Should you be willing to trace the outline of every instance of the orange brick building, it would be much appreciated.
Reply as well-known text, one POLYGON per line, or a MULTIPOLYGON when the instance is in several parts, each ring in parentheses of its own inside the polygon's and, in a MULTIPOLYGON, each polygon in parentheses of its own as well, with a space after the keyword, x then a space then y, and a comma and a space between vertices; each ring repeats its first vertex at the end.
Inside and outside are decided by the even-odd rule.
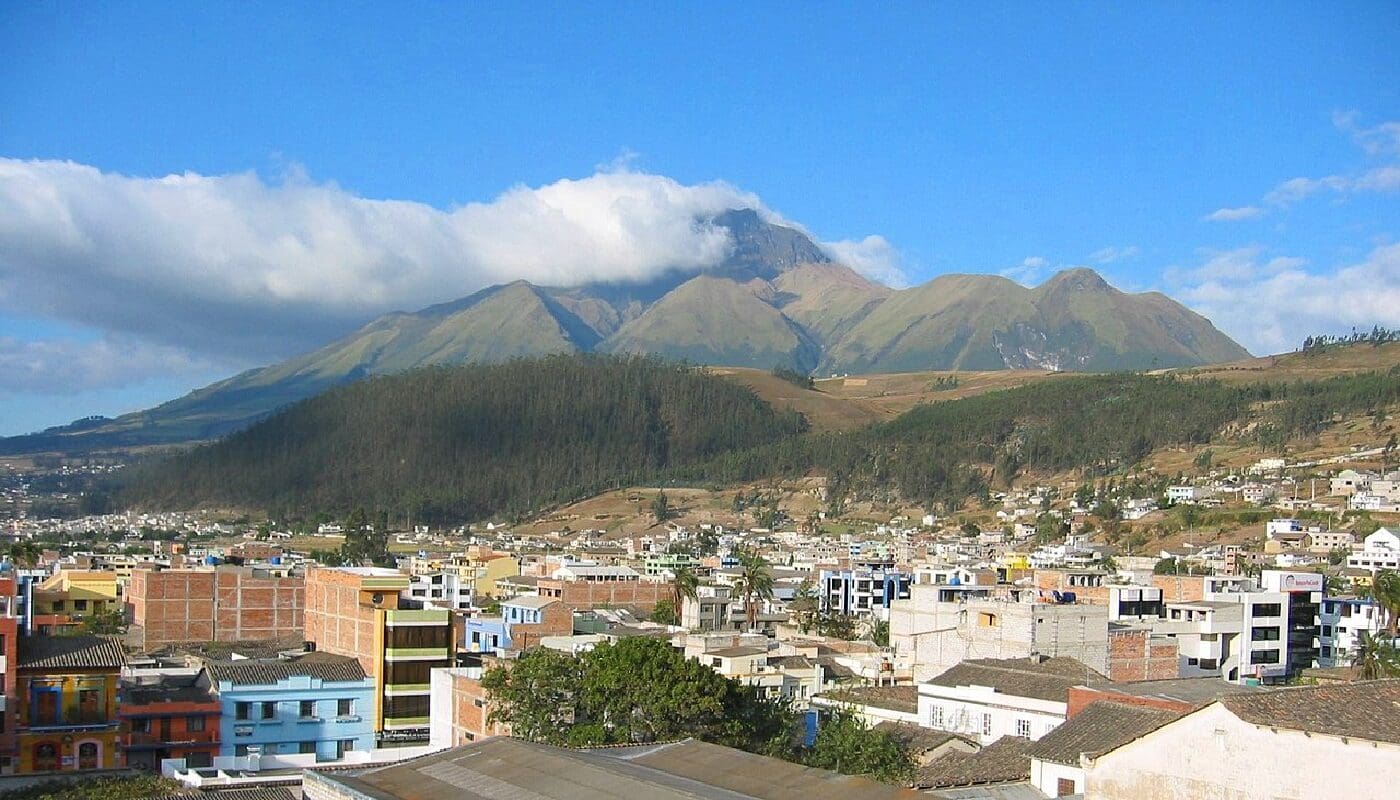
POLYGON ((673 587, 669 581, 643 580, 639 574, 627 567, 568 566, 555 572, 555 577, 540 580, 537 585, 538 596, 562 601, 571 611, 585 611, 600 607, 631 606, 650 612, 660 600, 673 598, 673 587))
POLYGON ((144 647, 149 650, 172 644, 215 641, 256 641, 302 637, 304 623, 305 587, 302 577, 274 577, 262 575, 255 568, 222 566, 215 569, 181 570, 138 570, 133 572, 127 595, 133 625, 144 647))
POLYGON ((169 758, 185 759, 189 767, 208 767, 219 751, 221 704, 198 674, 192 675, 165 675, 152 678, 125 679, 119 688, 118 713, 121 720, 121 743, 125 758, 125 766, 159 771, 161 760, 169 758))

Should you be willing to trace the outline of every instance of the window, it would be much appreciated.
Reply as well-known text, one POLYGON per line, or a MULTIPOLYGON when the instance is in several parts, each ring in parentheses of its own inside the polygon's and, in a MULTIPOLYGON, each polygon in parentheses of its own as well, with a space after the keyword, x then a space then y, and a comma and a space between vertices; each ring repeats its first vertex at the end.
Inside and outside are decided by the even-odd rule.
POLYGON ((150 733, 150 718, 133 718, 131 721, 131 731, 134 733, 150 733))
POLYGON ((1023 719, 1018 719, 1016 723, 1016 735, 1025 738, 1029 738, 1031 734, 1031 724, 1029 720, 1023 719))
POLYGON ((425 695, 417 696, 398 696, 385 698, 384 709, 384 718, 393 719, 429 717, 429 697, 425 695))
POLYGON ((1323 625, 1321 635, 1324 637, 1332 637, 1332 626, 1328 625, 1323 625))
POLYGON ((416 662, 390 662, 385 664, 385 683, 389 685, 420 684, 425 685, 431 682, 431 670, 436 664, 429 662, 414 661, 416 662))
POLYGON ((342 698, 337 701, 337 715, 343 717, 353 715, 353 699, 342 698))
POLYGON ((185 754, 186 765, 190 768, 207 768, 211 766, 212 762, 212 758, 210 753, 206 751, 190 751, 185 754))
POLYGON ((237 702, 235 705, 235 720, 246 720, 250 719, 251 711, 251 703, 247 702, 237 702))
POLYGON ((451 640, 451 626, 399 626, 391 627, 387 635, 386 647, 392 649, 441 649, 445 651, 449 648, 451 640))
POLYGON ((944 723, 944 710, 942 706, 934 705, 930 707, 930 726, 941 728, 944 723))
POLYGON ((234 750, 235 757, 246 757, 248 754, 248 745, 244 744, 236 744, 234 750))
POLYGON ((80 688, 78 693, 80 721, 84 723, 95 723, 104 721, 106 717, 103 690, 94 688, 80 688))
POLYGON ((315 741, 303 741, 299 743, 299 754, 315 754, 317 750, 315 741))
POLYGON ((1254 626, 1251 631, 1251 641, 1276 641, 1280 639, 1280 628, 1275 626, 1254 626))
POLYGON ((1067 778, 1057 778, 1056 796, 1059 797, 1075 794, 1076 792, 1075 780, 1067 778))
POLYGON ((301 719, 308 719, 315 718, 316 714, 315 707, 315 701, 311 700, 304 700, 299 702, 299 715, 301 719))
POLYGON ((203 732, 205 729, 206 721, 204 716, 192 716, 186 718, 186 730, 190 732, 203 732))
POLYGON ((1281 615, 1281 604, 1275 603, 1269 603, 1267 604, 1258 604, 1253 607, 1253 616, 1260 617, 1272 617, 1281 615))
POLYGON ((348 751, 354 750, 355 740, 353 739, 343 739, 336 742, 336 759, 342 759, 348 751))
POLYGON ((978 627, 995 627, 999 625, 998 617, 995 613, 987 612, 978 612, 978 627))
POLYGON ((1256 650, 1251 653, 1250 664, 1278 664, 1280 659, 1280 654, 1278 650, 1256 650))
POLYGON ((984 713, 982 716, 982 734, 985 736, 990 736, 992 729, 992 715, 988 713, 984 713))
POLYGON ((88 601, 84 599, 75 599, 74 602, 74 609, 80 611, 87 610, 88 605, 88 601))
POLYGON ((266 720, 271 720, 276 718, 277 714, 277 702, 263 702, 261 705, 261 719, 266 720))

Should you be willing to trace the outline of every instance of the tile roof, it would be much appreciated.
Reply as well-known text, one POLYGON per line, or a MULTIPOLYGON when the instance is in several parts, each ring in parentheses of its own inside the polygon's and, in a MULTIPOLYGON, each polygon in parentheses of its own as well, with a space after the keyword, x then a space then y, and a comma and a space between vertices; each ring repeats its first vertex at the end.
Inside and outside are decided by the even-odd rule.
POLYGON ((983 659, 963 661, 924 683, 930 685, 953 687, 976 685, 991 687, 1002 694, 1053 701, 1066 702, 1069 687, 1095 682, 1106 681, 1106 677, 1080 662, 1069 657, 1056 657, 1037 662, 1027 659, 983 659))
POLYGON ((321 654, 316 658, 268 661, 256 660, 246 660, 219 662, 211 661, 204 665, 211 679, 217 683, 227 681, 235 685, 273 685, 290 677, 309 676, 332 682, 352 682, 365 680, 366 674, 357 660, 349 657, 336 658, 328 654, 321 654))
POLYGON ((126 664, 126 657, 117 639, 112 637, 79 635, 75 636, 29 636, 20 638, 18 644, 18 667, 22 669, 63 669, 68 668, 87 669, 118 668, 126 664))
POLYGON ((1400 679, 1330 685, 1293 687, 1244 695, 1223 697, 1220 702, 1241 720, 1256 725, 1396 744, 1400 744, 1400 679))
POLYGON ((950 742, 961 742, 975 749, 976 743, 954 733, 907 723, 885 721, 874 725, 875 729, 889 734, 898 739, 915 755, 937 749, 950 742))
POLYGON ((1030 778, 1030 764, 1029 749, 1034 743, 1024 738, 1006 736, 974 753, 953 751, 933 761, 917 771, 913 783, 916 788, 938 788, 1021 781, 1030 778))
POLYGON ((855 686, 824 693, 821 696, 830 701, 870 706, 900 712, 913 714, 918 712, 918 695, 917 686, 855 686))
POLYGON ((1081 753, 1095 757, 1135 740, 1182 716, 1182 712, 1170 711, 1107 701, 1093 703, 1033 744, 1029 752, 1033 758, 1064 765, 1079 766, 1081 753))
POLYGON ((1197 678, 1182 678, 1116 683, 1092 683, 1087 687, 1096 692, 1143 698, 1152 698, 1200 707, 1227 695, 1267 691, 1266 687, 1254 685, 1231 683, 1215 677, 1208 676, 1197 678))

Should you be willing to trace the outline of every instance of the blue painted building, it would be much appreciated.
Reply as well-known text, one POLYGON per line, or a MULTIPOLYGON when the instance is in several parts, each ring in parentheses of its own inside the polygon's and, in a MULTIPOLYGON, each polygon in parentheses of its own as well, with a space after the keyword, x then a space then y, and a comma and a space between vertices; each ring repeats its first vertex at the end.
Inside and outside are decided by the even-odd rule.
POLYGON ((535 595, 524 595, 500 602, 502 616, 469 618, 466 622, 463 641, 470 652, 489 653, 515 649, 525 649, 536 644, 541 635, 567 635, 573 633, 572 614, 559 600, 535 595))
POLYGON ((823 570, 820 574, 820 604, 823 611, 842 615, 871 616, 888 621, 891 605, 895 600, 909 599, 914 576, 910 573, 888 569, 853 569, 849 570, 823 570))
POLYGON ((222 707, 220 727, 220 756, 315 754, 318 761, 334 761, 353 749, 367 751, 375 748, 374 723, 375 684, 356 659, 317 652, 297 659, 251 660, 206 663, 205 671, 222 707))

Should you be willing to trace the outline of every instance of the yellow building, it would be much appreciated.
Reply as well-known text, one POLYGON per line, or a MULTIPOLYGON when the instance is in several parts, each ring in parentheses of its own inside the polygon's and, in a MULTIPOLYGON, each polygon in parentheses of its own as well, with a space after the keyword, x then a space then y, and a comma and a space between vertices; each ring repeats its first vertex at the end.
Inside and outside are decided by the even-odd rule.
POLYGON ((116 698, 120 672, 126 658, 116 639, 96 636, 32 636, 19 639, 15 699, 18 704, 17 745, 21 775, 115 768, 120 766, 117 746, 119 731, 116 698))
POLYGON ((63 570, 47 578, 35 588, 33 599, 33 630, 40 634, 58 633, 62 628, 78 625, 84 618, 94 614, 123 610, 117 573, 102 571, 63 570))
POLYGON ((1015 551, 1007 550, 1000 555, 999 562, 1006 570, 1026 570, 1030 569, 1029 556, 1025 553, 1015 551))
POLYGON ((520 562, 518 558, 510 555, 498 554, 497 556, 477 561, 471 566, 462 569, 462 576, 472 581, 474 591, 477 596, 486 595, 497 597, 497 580, 520 575, 520 562))

